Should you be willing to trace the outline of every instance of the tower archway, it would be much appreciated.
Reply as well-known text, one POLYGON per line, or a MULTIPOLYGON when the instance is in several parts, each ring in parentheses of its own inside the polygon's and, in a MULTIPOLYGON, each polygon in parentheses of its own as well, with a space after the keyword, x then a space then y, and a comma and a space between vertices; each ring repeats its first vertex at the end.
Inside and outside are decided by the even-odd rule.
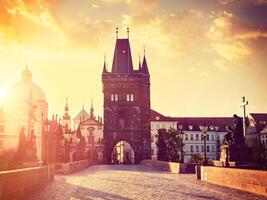
POLYGON ((126 141, 125 140, 121 140, 115 144, 111 153, 111 163, 114 164, 135 164, 135 152, 133 146, 126 141))

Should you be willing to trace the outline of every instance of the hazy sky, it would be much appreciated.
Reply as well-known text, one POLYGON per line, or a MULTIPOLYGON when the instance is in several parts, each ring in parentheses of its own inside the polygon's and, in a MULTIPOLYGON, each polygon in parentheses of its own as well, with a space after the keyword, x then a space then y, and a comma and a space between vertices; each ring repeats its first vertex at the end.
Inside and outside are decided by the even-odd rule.
POLYGON ((27 64, 33 75, 33 80, 44 89, 49 106, 49 112, 63 114, 66 96, 69 98, 70 110, 72 117, 81 109, 83 104, 89 111, 90 99, 93 98, 97 114, 102 115, 102 109, 103 101, 101 75, 103 64, 103 56, 106 52, 110 67, 113 55, 115 40, 115 27, 119 27, 119 37, 126 37, 126 27, 130 27, 130 39, 134 64, 137 68, 139 55, 143 56, 143 46, 145 46, 148 64, 151 76, 151 100, 152 108, 166 115, 179 116, 228 116, 241 111, 239 106, 242 95, 246 96, 249 102, 248 112, 267 112, 267 0, 135 0, 0 0, 0 89, 10 86, 20 78, 20 74, 27 64))

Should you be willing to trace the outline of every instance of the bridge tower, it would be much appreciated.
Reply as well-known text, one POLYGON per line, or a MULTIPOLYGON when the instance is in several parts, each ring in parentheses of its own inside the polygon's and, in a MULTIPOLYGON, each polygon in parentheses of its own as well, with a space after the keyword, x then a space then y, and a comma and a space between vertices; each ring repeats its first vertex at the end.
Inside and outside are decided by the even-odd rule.
POLYGON ((121 141, 125 141, 130 144, 134 152, 134 163, 137 164, 143 159, 151 159, 151 143, 150 120, 150 76, 145 55, 144 56, 142 64, 138 69, 134 69, 133 67, 129 37, 129 29, 127 29, 128 34, 128 38, 119 39, 117 31, 117 36, 113 60, 111 72, 108 72, 106 60, 104 62, 102 77, 104 100, 104 156, 107 163, 111 163, 111 156, 114 146, 121 141))

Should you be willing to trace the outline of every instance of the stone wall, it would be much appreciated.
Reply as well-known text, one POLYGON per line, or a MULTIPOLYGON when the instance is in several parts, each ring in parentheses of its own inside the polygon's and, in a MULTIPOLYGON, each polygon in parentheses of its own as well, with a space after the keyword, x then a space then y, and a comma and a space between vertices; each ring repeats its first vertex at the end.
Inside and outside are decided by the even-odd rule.
POLYGON ((54 168, 51 166, 43 166, 45 167, 41 167, 27 168, 14 170, 4 171, 0 172, 0 199, 3 200, 16 200, 23 199, 29 194, 41 188, 47 183, 53 180, 54 180, 54 168))
POLYGON ((92 161, 86 160, 80 160, 82 161, 78 161, 66 163, 57 163, 52 165, 56 168, 55 169, 56 174, 68 174, 83 170, 94 164, 92 161))
POLYGON ((169 162, 154 160, 143 160, 142 159, 141 164, 152 167, 160 171, 165 171, 173 173, 195 173, 195 169, 194 164, 182 163, 169 162))
POLYGON ((244 169, 228 168, 219 167, 201 166, 201 180, 209 182, 215 184, 234 188, 258 194, 267 196, 267 171, 253 170, 244 169))

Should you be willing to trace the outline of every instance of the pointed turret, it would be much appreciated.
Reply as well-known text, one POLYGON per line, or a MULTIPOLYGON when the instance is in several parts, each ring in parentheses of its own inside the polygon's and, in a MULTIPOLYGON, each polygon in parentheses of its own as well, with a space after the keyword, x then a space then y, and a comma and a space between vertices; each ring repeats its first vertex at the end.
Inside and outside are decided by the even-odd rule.
POLYGON ((107 69, 106 59, 106 55, 104 55, 104 59, 103 72, 101 73, 107 73, 108 72, 107 69))
POLYGON ((64 111, 65 109, 65 113, 63 117, 63 120, 69 120, 70 118, 69 114, 68 113, 69 109, 68 104, 68 98, 66 98, 66 103, 64 111))
POLYGON ((145 74, 149 74, 148 67, 147 68, 147 63, 145 55, 144 56, 142 66, 141 72, 145 74))

